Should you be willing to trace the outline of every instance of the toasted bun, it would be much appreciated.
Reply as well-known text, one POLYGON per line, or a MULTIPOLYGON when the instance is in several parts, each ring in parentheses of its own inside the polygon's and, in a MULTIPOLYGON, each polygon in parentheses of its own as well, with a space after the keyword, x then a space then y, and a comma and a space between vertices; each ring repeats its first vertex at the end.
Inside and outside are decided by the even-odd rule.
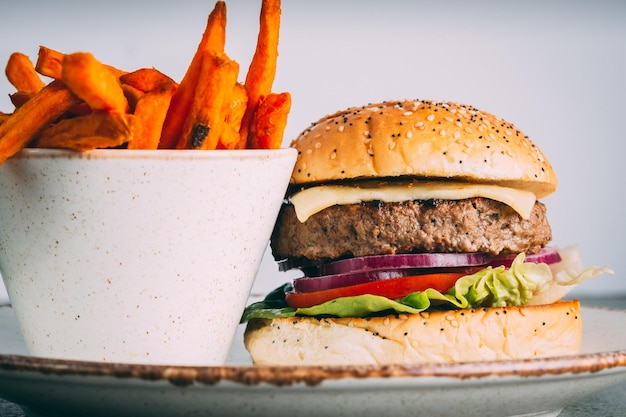
POLYGON ((418 101, 387 102, 352 108, 325 117, 300 134, 290 145, 300 151, 291 180, 293 184, 319 183, 334 180, 403 176, 465 180, 475 182, 490 183, 532 191, 540 199, 555 191, 557 184, 557 178, 550 164, 540 150, 514 125, 490 114, 469 106, 448 102, 418 101))
POLYGON ((402 364, 522 359, 576 354, 580 348, 582 336, 582 324, 579 301, 563 301, 554 304, 535 306, 473 309, 369 318, 321 318, 301 317, 274 319, 255 319, 248 323, 244 336, 244 342, 256 365, 346 365, 369 364, 402 364))

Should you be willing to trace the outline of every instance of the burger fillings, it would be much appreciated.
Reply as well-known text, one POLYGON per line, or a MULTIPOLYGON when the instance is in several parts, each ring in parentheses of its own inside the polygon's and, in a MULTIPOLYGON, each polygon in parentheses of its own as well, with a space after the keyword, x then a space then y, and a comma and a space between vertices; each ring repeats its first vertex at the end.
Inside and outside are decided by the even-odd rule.
POLYGON ((283 270, 299 268, 305 275, 273 291, 262 301, 248 306, 241 321, 248 321, 244 341, 256 364, 307 364, 416 363, 420 362, 513 359, 576 353, 580 346, 582 323, 578 302, 560 300, 574 285, 609 269, 582 266, 576 247, 557 250, 548 246, 552 238, 545 207, 539 200, 555 191, 558 180, 543 153, 513 124, 470 106, 447 102, 416 100, 374 104, 338 112, 315 123, 290 144, 299 150, 287 200, 282 208, 271 241, 273 255, 283 270))

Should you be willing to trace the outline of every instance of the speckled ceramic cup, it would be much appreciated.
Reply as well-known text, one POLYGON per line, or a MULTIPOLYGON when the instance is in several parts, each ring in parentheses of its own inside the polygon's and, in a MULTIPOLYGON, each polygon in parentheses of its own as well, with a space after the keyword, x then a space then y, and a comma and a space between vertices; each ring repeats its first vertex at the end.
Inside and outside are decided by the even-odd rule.
POLYGON ((218 365, 224 362, 276 219, 297 156, 294 149, 223 151, 165 151, 99 150, 83 153, 59 150, 32 149, 23 151, 0 166, 0 270, 31 355, 55 358, 133 363, 186 365, 218 365))

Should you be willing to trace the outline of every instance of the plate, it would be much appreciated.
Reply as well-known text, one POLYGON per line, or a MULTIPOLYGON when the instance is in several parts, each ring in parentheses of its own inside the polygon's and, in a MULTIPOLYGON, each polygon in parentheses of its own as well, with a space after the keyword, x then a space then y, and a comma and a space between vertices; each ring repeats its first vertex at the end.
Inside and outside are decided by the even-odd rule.
POLYGON ((626 323, 626 311, 583 306, 584 331, 582 352, 574 356, 528 360, 410 366, 280 367, 252 366, 241 342, 242 327, 229 355, 229 364, 219 367, 192 367, 119 364, 58 360, 28 356, 12 308, 0 306, 0 397, 19 404, 33 417, 74 416, 127 416, 148 415, 153 417, 178 416, 318 416, 322 415, 345 416, 419 415, 434 416, 454 415, 473 416, 557 416, 566 405, 579 401, 584 397, 626 381, 626 331, 615 323, 626 323))

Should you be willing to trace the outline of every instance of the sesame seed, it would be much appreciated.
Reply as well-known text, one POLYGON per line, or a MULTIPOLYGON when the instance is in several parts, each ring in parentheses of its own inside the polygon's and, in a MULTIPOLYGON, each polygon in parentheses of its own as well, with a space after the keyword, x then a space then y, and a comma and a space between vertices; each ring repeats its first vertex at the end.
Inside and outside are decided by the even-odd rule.
POLYGON ((413 114, 413 112, 411 111, 407 111, 402 114, 405 116, 409 116, 413 114))
POLYGON ((320 142, 316 142, 314 146, 315 146, 316 149, 319 149, 322 145, 322 143, 320 142))
POLYGON ((367 130, 363 132, 363 135, 367 137, 368 137, 370 132, 368 131, 370 130, 367 130))
POLYGON ((338 127, 339 132, 343 132, 344 130, 344 125, 342 125, 338 127))
POLYGON ((472 132, 471 128, 467 127, 465 127, 464 130, 466 133, 472 133, 472 132))
POLYGON ((453 136, 455 139, 459 139, 461 137, 461 133, 459 131, 455 131, 453 135, 453 136))
POLYGON ((412 131, 407 131, 406 136, 408 138, 412 138, 413 134, 412 135, 412 131))
POLYGON ((446 135, 446 131, 447 130, 444 129, 440 130, 439 134, 442 136, 445 136, 446 135))
POLYGON ((427 120, 430 121, 434 120, 435 116, 431 114, 432 115, 427 116, 427 120))

